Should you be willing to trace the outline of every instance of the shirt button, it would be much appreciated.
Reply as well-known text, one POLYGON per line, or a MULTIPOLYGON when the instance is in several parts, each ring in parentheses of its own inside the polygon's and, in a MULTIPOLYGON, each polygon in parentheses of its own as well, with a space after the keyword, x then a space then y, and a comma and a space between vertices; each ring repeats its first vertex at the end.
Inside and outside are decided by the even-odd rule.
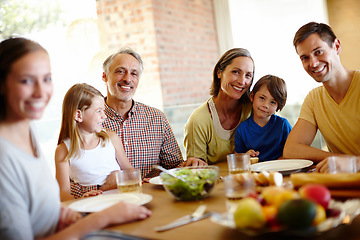
POLYGON ((124 145, 127 145, 128 143, 129 142, 125 140, 124 143, 124 145))

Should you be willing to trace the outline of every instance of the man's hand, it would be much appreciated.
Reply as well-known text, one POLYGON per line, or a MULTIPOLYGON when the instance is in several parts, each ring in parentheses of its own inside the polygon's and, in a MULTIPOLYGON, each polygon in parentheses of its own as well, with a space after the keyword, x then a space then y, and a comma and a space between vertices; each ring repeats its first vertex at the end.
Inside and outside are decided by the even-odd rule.
POLYGON ((327 159, 326 157, 323 161, 319 162, 316 166, 316 172, 323 173, 328 173, 329 171, 327 159))
POLYGON ((204 166, 209 165, 204 161, 199 158, 191 157, 189 158, 181 164, 181 167, 194 166, 204 166))
POLYGON ((143 183, 149 183, 149 182, 151 178, 144 178, 143 181, 143 183))

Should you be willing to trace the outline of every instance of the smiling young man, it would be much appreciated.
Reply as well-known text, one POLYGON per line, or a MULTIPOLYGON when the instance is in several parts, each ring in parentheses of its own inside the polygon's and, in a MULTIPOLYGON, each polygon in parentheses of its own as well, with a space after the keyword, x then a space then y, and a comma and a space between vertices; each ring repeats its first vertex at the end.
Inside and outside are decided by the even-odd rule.
POLYGON ((335 35, 330 26, 320 23, 310 22, 299 29, 295 35, 293 43, 303 65, 304 70, 316 81, 323 84, 323 85, 310 91, 303 103, 298 121, 290 133, 285 145, 284 152, 284 157, 289 158, 303 158, 312 160, 316 163, 323 161, 317 165, 317 170, 321 172, 327 172, 326 158, 335 155, 360 155, 360 114, 358 114, 360 110, 360 71, 349 70, 344 67, 340 60, 341 45, 339 40, 335 35), (310 146, 314 139, 318 128, 323 136, 328 146, 329 152, 318 149, 310 146))
POLYGON ((163 112, 157 109, 135 101, 134 102, 133 97, 136 91, 143 68, 143 63, 140 55, 131 49, 126 48, 108 57, 103 64, 103 80, 106 84, 107 88, 107 95, 105 107, 105 114, 108 116, 103 125, 107 129, 117 132, 123 143, 126 154, 134 168, 141 170, 143 178, 153 177, 158 174, 158 171, 153 171, 153 165, 160 165, 168 169, 180 166, 197 165, 206 165, 206 163, 198 159, 193 158, 183 161, 181 152, 170 125, 163 112))

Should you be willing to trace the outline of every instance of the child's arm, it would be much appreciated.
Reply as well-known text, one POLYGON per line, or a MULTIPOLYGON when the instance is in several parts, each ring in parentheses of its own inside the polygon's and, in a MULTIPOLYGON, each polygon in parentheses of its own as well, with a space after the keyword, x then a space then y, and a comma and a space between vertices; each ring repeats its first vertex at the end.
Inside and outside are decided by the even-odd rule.
POLYGON ((57 147, 56 149, 55 156, 56 178, 58 182, 60 189, 60 195, 61 201, 71 200, 76 199, 71 195, 70 191, 70 187, 69 168, 69 162, 64 160, 68 152, 66 145, 64 143, 60 143, 57 147))
POLYGON ((133 169, 133 167, 129 161, 124 150, 123 144, 122 143, 119 137, 115 132, 111 131, 107 131, 107 132, 112 143, 115 149, 116 153, 116 157, 121 169, 133 169))

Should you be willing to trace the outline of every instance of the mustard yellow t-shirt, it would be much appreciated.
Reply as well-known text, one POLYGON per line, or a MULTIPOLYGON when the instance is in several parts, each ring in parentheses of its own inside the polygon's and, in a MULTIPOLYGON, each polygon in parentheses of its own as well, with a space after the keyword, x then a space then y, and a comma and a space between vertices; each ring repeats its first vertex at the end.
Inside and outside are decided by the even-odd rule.
MULTIPOLYGON (((226 161, 227 155, 234 152, 234 132, 236 128, 233 129, 231 136, 227 139, 218 135, 211 115, 209 111, 209 106, 213 103, 211 98, 206 102, 204 103, 196 109, 193 112, 189 118, 185 126, 184 139, 184 144, 186 151, 186 158, 193 157, 203 158, 208 164, 212 164, 224 161, 226 161)), ((243 105, 241 117, 239 123, 247 119, 251 113, 252 105, 253 104, 249 103, 243 105)))
POLYGON ((306 97, 302 106, 299 118, 306 120, 315 125, 319 129, 327 144, 330 152, 339 153, 350 155, 360 155, 360 71, 355 71, 355 72, 349 88, 343 100, 338 105, 333 99, 326 90, 324 86, 313 89, 306 97))

